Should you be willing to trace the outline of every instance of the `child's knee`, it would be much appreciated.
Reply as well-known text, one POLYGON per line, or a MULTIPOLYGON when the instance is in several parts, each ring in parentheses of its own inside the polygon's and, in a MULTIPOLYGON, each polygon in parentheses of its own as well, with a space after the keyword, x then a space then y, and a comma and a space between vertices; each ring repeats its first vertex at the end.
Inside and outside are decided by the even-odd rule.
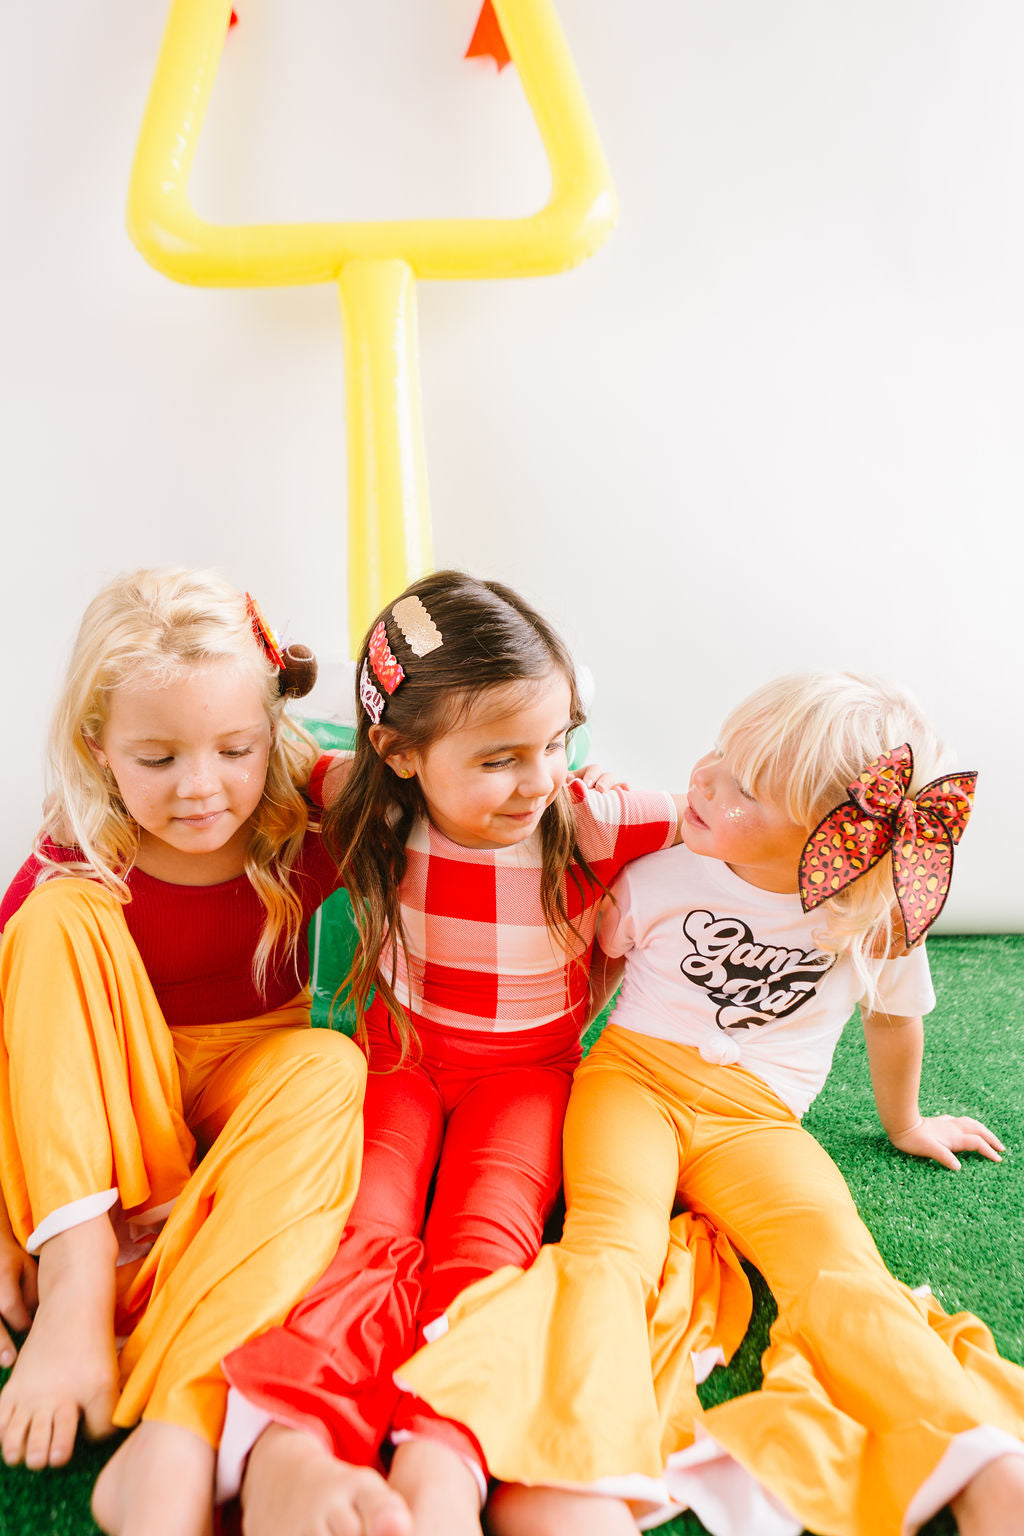
POLYGON ((354 1100, 361 1103, 365 1090, 367 1067, 365 1056, 349 1037, 333 1030, 316 1028, 290 1028, 277 1031, 263 1044, 262 1052, 267 1072, 280 1074, 301 1086, 304 1081, 311 1096, 323 1098, 330 1094, 335 1102, 354 1100))
POLYGON ((311 1053, 311 1059, 342 1082, 348 1084, 362 1097, 365 1089, 367 1074, 367 1062, 364 1054, 349 1037, 335 1030, 319 1028, 313 1028, 303 1034, 306 1050, 311 1053))
POLYGON ((70 876, 50 879, 34 889, 8 923, 4 933, 8 941, 23 944, 30 941, 52 943, 56 938, 104 928, 112 922, 123 923, 123 909, 114 894, 95 880, 70 876))

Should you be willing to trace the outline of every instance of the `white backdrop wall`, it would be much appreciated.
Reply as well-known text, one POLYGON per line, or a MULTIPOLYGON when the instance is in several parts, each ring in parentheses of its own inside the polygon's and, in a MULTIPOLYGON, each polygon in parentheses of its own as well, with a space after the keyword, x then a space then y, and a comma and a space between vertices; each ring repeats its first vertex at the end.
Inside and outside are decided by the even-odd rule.
MULTIPOLYGON (((977 809, 942 926, 947 932, 1024 929, 1021 812, 1012 806, 1024 750, 1020 700, 1024 368, 1024 96, 1019 87, 1024 11, 1014 0, 633 0, 558 0, 560 13, 612 167, 623 211, 612 241, 586 266, 558 278, 419 286, 421 361, 436 560, 511 582, 554 620, 595 674, 594 752, 634 782, 681 787, 728 705, 763 679, 790 667, 844 665, 891 672, 912 685, 959 748, 960 765, 983 770, 977 809)), ((43 790, 41 739, 82 606, 110 573, 144 564, 210 565, 257 593, 272 622, 331 656, 347 652, 343 345, 335 289, 199 290, 176 286, 145 266, 124 231, 130 161, 164 21, 163 0, 51 1, 6 9, 0 53, 3 558, 1 576, 7 688, 0 877, 12 873, 33 835, 43 790)), ((529 213, 547 197, 547 167, 514 71, 462 60, 480 0, 238 0, 191 189, 198 210, 214 220, 529 213)))

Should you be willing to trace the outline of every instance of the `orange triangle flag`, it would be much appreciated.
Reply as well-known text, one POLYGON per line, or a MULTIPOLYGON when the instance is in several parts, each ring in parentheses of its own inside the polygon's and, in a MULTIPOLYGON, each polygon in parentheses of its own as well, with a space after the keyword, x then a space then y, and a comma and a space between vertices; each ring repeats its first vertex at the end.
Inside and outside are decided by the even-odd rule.
POLYGON ((472 38, 465 54, 465 58, 480 57, 492 57, 496 62, 499 72, 511 61, 491 0, 484 0, 472 38))

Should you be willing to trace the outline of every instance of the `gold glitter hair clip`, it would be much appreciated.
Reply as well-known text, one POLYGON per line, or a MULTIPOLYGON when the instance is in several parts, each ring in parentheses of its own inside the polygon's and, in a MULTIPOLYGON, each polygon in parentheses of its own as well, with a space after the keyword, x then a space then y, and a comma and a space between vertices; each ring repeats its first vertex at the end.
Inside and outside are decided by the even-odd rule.
POLYGON ((419 657, 426 656, 443 644, 443 638, 422 601, 416 596, 408 596, 399 601, 392 607, 392 615, 410 649, 419 657))

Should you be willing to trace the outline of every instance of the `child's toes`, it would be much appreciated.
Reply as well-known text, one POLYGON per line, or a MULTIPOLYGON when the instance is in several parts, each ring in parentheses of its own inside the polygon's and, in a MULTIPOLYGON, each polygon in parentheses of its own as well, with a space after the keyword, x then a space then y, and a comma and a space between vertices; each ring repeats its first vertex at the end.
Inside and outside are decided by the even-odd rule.
POLYGON ((12 1403, 0 1439, 0 1454, 7 1465, 12 1466, 23 1461, 27 1436, 30 1422, 30 1416, 27 1410, 12 1403))
POLYGON ((23 1458, 26 1466, 32 1470, 39 1470, 50 1463, 55 1414, 52 1410, 37 1408, 30 1418, 25 1436, 23 1458))
POLYGON ((74 1402, 61 1402, 51 1417, 49 1428, 49 1446, 45 1461, 35 1462, 29 1461, 32 1451, 32 1441, 29 1435, 29 1452, 25 1459, 29 1466, 36 1465, 54 1467, 67 1467, 75 1447, 75 1436, 78 1432, 78 1409, 74 1402))
POLYGON ((368 1536, 413 1536, 413 1520, 408 1507, 403 1499, 385 1486, 370 1488, 353 1498, 353 1506, 361 1520, 361 1532, 368 1536))

